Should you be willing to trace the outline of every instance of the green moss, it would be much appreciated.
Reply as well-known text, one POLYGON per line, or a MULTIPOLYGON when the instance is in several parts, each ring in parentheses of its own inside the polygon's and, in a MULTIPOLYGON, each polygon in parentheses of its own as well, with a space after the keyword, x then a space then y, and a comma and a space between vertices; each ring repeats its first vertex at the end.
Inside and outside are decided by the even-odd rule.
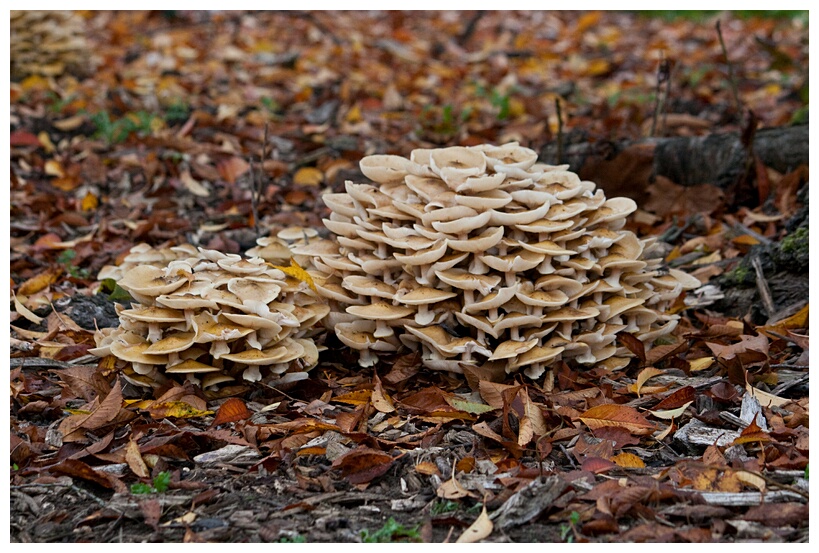
POLYGON ((803 270, 807 268, 809 263, 809 227, 805 225, 800 227, 782 239, 778 247, 774 250, 773 255, 777 264, 784 267, 788 267, 792 271, 803 270))

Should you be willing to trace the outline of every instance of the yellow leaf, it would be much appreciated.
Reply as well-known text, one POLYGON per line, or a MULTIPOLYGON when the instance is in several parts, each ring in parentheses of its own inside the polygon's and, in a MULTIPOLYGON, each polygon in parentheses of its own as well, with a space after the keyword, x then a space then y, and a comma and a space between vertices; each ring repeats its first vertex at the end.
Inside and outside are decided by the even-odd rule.
POLYGON ((22 89, 27 92, 33 89, 45 89, 49 88, 49 83, 47 79, 39 75, 32 75, 22 80, 21 85, 22 89))
POLYGON ((487 513, 485 505, 484 505, 481 513, 474 523, 464 531, 462 535, 457 539, 456 543, 475 543, 491 535, 493 528, 493 524, 487 513))
POLYGON ((357 123, 362 120, 362 116, 361 111, 358 105, 356 104, 347 112, 346 117, 346 121, 349 123, 357 123))
POLYGON ((96 209, 98 205, 98 199, 93 193, 89 191, 82 200, 81 205, 81 211, 92 211, 96 209))
POLYGON ((324 180, 324 173, 320 170, 314 167, 301 167, 294 175, 293 180, 294 184, 302 186, 316 186, 321 184, 324 180))
POLYGON ((47 153, 53 153, 56 149, 47 132, 41 131, 37 136, 40 143, 44 149, 47 153))
POLYGON ((291 263, 290 267, 286 267, 269 264, 272 267, 280 270, 286 274, 302 282, 305 282, 313 291, 318 292, 310 274, 301 267, 298 264, 292 257, 289 263, 291 263))
POLYGON ((611 460, 619 466, 626 468, 645 468, 645 464, 641 458, 631 453, 624 452, 619 454, 612 457, 611 460))
POLYGON ((690 369, 691 372, 698 372, 704 370, 708 368, 712 365, 714 361, 714 357, 705 357, 703 358, 696 359, 689 361, 690 369))
POLYGON ((168 401, 170 402, 153 403, 148 410, 153 418, 158 419, 170 417, 179 418, 194 418, 214 414, 214 411, 208 410, 200 410, 185 402, 177 401, 168 401))

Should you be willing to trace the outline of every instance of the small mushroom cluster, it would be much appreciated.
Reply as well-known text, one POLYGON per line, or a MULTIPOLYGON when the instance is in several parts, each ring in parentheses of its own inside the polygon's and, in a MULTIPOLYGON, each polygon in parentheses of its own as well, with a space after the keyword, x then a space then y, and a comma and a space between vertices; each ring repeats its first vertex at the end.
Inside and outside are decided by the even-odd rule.
MULTIPOLYGON (((171 375, 183 375, 206 389, 236 380, 258 381, 262 380, 295 381, 306 377, 306 371, 317 364, 319 351, 313 339, 320 329, 317 325, 329 313, 329 307, 306 283, 291 277, 258 257, 249 258, 185 245, 169 249, 176 256, 161 267, 147 263, 128 268, 117 283, 136 300, 128 310, 118 305, 120 326, 97 333, 97 348, 91 351, 100 356, 111 355, 130 364, 122 372, 126 379, 136 385, 150 387, 161 386, 171 375)), ((137 254, 152 259, 151 253, 161 255, 161 251, 141 248, 137 254)))
POLYGON ((90 58, 85 36, 85 24, 82 16, 70 11, 10 10, 10 56, 12 78, 19 79, 34 74, 49 76, 57 76, 67 70, 81 70, 86 68, 90 58))
POLYGON ((637 205, 628 198, 606 198, 593 182, 583 181, 566 167, 537 163, 537 153, 514 143, 503 145, 413 150, 409 159, 392 155, 371 155, 360 161, 361 170, 375 185, 346 182, 346 193, 327 194, 322 198, 332 213, 323 223, 338 239, 316 239, 292 249, 295 254, 312 257, 312 266, 324 276, 317 280, 318 290, 335 305, 327 323, 344 344, 359 351, 361 366, 374 365, 378 354, 407 348, 422 351, 424 363, 430 368, 461 372, 464 364, 486 364, 537 379, 550 364, 562 358, 617 369, 628 363, 629 352, 616 344, 617 332, 632 332, 648 345, 677 326, 677 317, 664 312, 682 291, 700 284, 686 273, 662 267, 661 258, 650 256, 652 240, 640 240, 623 226, 637 205))

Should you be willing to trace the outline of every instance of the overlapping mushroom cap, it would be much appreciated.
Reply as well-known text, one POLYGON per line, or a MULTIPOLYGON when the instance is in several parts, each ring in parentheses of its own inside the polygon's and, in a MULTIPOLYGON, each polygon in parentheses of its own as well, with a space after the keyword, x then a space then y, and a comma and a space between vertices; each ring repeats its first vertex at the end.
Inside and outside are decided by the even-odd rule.
POLYGON ((10 15, 10 45, 11 73, 13 78, 18 79, 34 74, 53 76, 59 75, 68 70, 86 70, 89 63, 89 49, 84 37, 86 32, 84 22, 81 16, 70 11, 11 10, 10 15))
POLYGON ((129 255, 143 260, 141 265, 132 259, 118 282, 136 301, 129 310, 118 306, 120 326, 112 331, 98 333, 95 353, 100 356, 110 354, 131 364, 122 374, 132 383, 143 386, 157 386, 175 375, 183 375, 206 388, 233 381, 296 380, 306 377, 305 372, 318 363, 318 349, 313 340, 318 331, 317 325, 331 309, 306 283, 291 277, 259 257, 244 258, 240 256, 184 246, 167 250, 156 250, 142 245, 129 255))
POLYGON ((661 268, 661 259, 649 256, 650 241, 640 240, 622 226, 637 206, 628 198, 606 199, 602 191, 563 167, 540 164, 534 151, 515 144, 414 150, 409 159, 390 155, 367 156, 360 163, 361 170, 374 184, 345 183, 346 192, 323 197, 332 214, 324 223, 337 240, 314 239, 292 251, 312 258, 312 265, 323 274, 317 288, 335 307, 327 321, 342 342, 359 351, 362 366, 375 364, 377 354, 408 348, 422 351, 426 366, 461 373, 463 364, 488 363, 538 379, 548 365, 563 358, 614 368, 626 365, 629 353, 615 344, 618 331, 632 332, 649 346, 658 336, 673 331, 678 318, 664 312, 682 291, 700 285, 697 280, 681 272, 661 268))

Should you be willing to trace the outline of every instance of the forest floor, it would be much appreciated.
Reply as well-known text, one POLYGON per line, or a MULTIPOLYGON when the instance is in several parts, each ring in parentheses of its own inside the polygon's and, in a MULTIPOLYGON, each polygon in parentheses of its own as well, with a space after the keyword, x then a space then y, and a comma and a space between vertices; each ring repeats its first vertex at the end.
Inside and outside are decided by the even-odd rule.
POLYGON ((804 542, 808 540, 808 439, 807 164, 776 171, 755 157, 729 190, 708 182, 691 189, 659 176, 628 192, 647 201, 626 226, 641 236, 656 235, 668 244, 666 262, 712 284, 709 295, 674 305, 681 318, 673 343, 653 349, 614 374, 559 364, 539 383, 519 376, 504 383, 468 383, 462 376, 425 370, 413 355, 393 356, 366 370, 332 337, 310 377, 283 389, 247 384, 208 394, 189 384, 146 392, 120 379, 110 359, 91 356, 95 327, 117 326, 111 287, 95 279, 101 267, 117 263, 138 242, 161 246, 185 243, 239 254, 285 226, 322 228, 322 193, 343 191, 344 180, 365 182, 357 161, 374 152, 408 156, 412 148, 516 141, 543 154, 559 142, 613 143, 639 138, 744 133, 755 126, 784 128, 807 123, 808 14, 782 18, 741 17, 728 13, 670 20, 623 12, 341 12, 82 12, 89 58, 55 76, 21 75, 11 83, 10 533, 12 542, 456 542, 625 542, 804 542))

